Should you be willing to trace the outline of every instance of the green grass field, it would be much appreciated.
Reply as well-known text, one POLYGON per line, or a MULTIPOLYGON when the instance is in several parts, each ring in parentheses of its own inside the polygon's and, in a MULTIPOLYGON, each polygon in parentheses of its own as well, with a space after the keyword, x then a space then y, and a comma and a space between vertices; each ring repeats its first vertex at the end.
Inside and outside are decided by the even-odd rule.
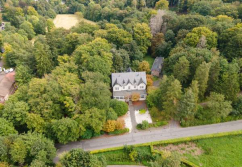
POLYGON ((143 60, 148 62, 150 66, 150 68, 151 68, 155 59, 153 57, 146 55, 148 56, 145 56, 143 60))
POLYGON ((205 139, 200 140, 196 141, 198 147, 201 147, 204 151, 204 153, 199 156, 195 157, 194 157, 190 155, 186 155, 188 158, 188 160, 200 166, 207 167, 242 167, 242 135, 238 135, 240 136, 230 136, 217 138, 205 139))

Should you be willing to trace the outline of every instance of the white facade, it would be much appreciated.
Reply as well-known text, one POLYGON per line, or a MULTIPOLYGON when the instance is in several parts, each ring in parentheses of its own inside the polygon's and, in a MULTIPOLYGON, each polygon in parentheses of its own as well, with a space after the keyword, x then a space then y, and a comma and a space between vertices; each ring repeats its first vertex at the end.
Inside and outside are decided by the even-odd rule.
POLYGON ((135 90, 146 90, 146 85, 143 83, 142 83, 139 85, 133 85, 129 83, 129 84, 125 86, 115 85, 113 88, 114 93, 116 91, 125 91, 128 90, 126 91, 135 90))
POLYGON ((133 93, 136 93, 140 95, 140 99, 138 100, 145 100, 147 95, 146 90, 146 83, 147 85, 146 77, 146 73, 144 72, 127 72, 125 73, 113 73, 112 76, 112 82, 113 98, 122 101, 128 101, 131 97, 133 93))

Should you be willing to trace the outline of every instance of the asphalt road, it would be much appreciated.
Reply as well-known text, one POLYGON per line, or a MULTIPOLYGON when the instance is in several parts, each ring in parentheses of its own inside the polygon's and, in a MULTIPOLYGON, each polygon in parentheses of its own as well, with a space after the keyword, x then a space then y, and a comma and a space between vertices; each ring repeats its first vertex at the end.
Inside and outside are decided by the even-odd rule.
MULTIPOLYGON (((143 131, 139 131, 135 133, 131 133, 123 135, 117 136, 101 137, 88 140, 85 140, 77 142, 73 142, 63 145, 57 145, 57 155, 59 155, 64 152, 70 150, 74 148, 81 148, 85 150, 95 150, 99 149, 116 147, 126 145, 130 145, 143 143, 157 141, 172 139, 184 137, 196 136, 200 135, 217 133, 224 132, 234 131, 238 130, 242 130, 242 120, 238 120, 240 121, 234 121, 223 123, 209 125, 197 126, 185 128, 183 128, 175 126, 168 126, 166 129, 162 128, 143 131)), ((54 160, 56 161, 59 159, 57 158, 54 160)))

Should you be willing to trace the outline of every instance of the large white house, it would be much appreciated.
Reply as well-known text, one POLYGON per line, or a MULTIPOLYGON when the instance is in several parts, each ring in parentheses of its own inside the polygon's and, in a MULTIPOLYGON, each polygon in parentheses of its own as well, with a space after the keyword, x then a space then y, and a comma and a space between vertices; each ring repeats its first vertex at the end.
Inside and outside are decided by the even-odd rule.
POLYGON ((123 101, 127 101, 131 98, 132 94, 137 93, 140 95, 140 100, 145 100, 147 95, 146 88, 147 83, 146 76, 146 72, 134 72, 130 71, 132 72, 116 73, 112 73, 111 77, 112 81, 113 97, 115 99, 123 101))

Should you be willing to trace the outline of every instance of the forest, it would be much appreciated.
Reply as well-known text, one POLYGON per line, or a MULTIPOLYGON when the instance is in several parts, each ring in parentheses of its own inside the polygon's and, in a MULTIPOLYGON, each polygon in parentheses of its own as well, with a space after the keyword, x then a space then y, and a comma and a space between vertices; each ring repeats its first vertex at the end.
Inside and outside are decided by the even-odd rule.
MULTIPOLYGON (((66 143, 94 137, 109 132, 121 133, 125 131, 122 121, 116 119, 127 112, 128 107, 126 103, 112 99, 111 94, 110 76, 112 72, 124 72, 127 68, 131 67, 133 71, 146 71, 149 75, 151 67, 144 57, 154 58, 158 56, 164 57, 163 75, 159 88, 148 87, 147 105, 152 115, 162 116, 163 121, 173 119, 180 121, 182 126, 190 126, 215 123, 242 119, 242 97, 240 93, 242 86, 242 1, 224 0, 169 0, 102 0, 63 0, 0 0, 1 16, 0 21, 5 23, 5 29, 0 32, 1 61, 3 61, 5 68, 13 68, 17 71, 15 77, 17 90, 4 104, 0 104, 0 161, 4 167, 9 165, 38 167, 54 166, 52 160, 55 156, 54 143, 66 143), (53 21, 57 14, 73 14, 96 23, 94 24, 82 21, 70 29, 56 28, 53 21)), ((80 154, 91 162, 87 167, 105 166, 104 160, 79 150, 73 150, 73 159, 65 155, 59 165, 67 167, 75 167, 75 161, 81 161, 76 155, 80 154)))

